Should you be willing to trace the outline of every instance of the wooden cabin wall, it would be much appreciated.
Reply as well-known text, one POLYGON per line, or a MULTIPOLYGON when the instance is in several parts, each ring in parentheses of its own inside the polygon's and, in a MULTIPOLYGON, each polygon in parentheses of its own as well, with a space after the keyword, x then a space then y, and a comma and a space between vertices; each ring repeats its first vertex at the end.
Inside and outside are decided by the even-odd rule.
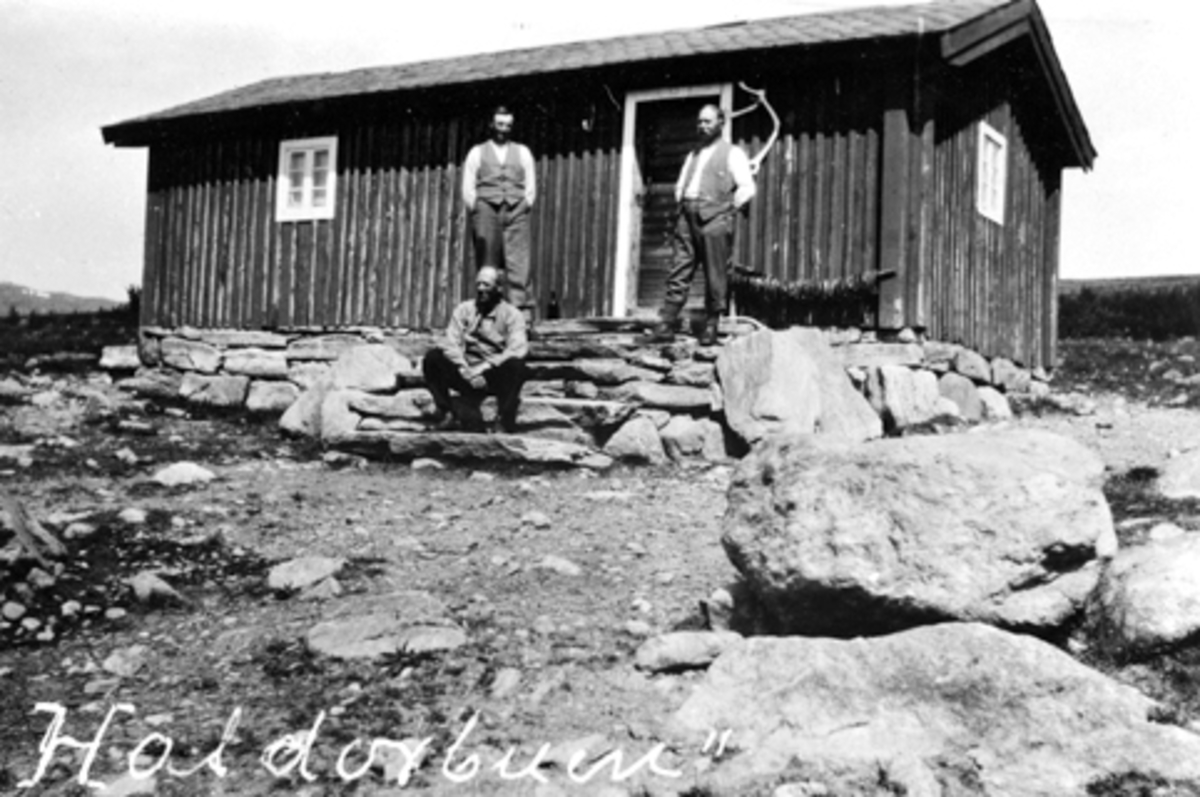
MULTIPOLYGON (((470 293, 474 266, 460 193, 461 165, 471 144, 482 139, 487 112, 480 109, 477 120, 450 114, 376 116, 288 131, 286 138, 338 135, 336 210, 333 220, 279 223, 273 220, 279 135, 239 135, 156 144, 151 148, 145 250, 143 321, 147 325, 248 328, 376 326, 434 328, 444 326, 454 305, 470 293)), ((614 110, 573 101, 566 108, 545 105, 519 117, 518 133, 534 152, 541 195, 532 215, 532 261, 543 304, 554 289, 566 313, 598 316, 610 309, 620 126, 614 110)))
MULTIPOLYGON (((1049 155, 1037 148, 1038 137, 1029 131, 1039 125, 1037 111, 1003 99, 1010 79, 1001 76, 990 83, 974 83, 974 101, 939 99, 935 127, 926 127, 913 136, 911 211, 913 222, 908 257, 917 267, 908 269, 906 287, 908 323, 924 328, 930 338, 961 343, 990 356, 1006 357, 1030 367, 1053 365, 1055 352, 1056 287, 1058 263, 1058 207, 1061 173, 1049 155), (1004 222, 1002 226, 978 213, 976 202, 976 176, 980 119, 1005 136, 1008 144, 1007 196, 1004 222), (973 117, 983 103, 988 106, 973 117)), ((1012 75, 999 69, 991 74, 1012 75)))
MULTIPOLYGON (((865 73, 840 73, 810 68, 767 82, 747 82, 755 88, 766 87, 768 99, 781 118, 780 136, 763 161, 756 179, 757 194, 735 240, 735 263, 784 281, 840 279, 863 276, 877 269, 881 90, 877 80, 865 73)), ((734 119, 733 138, 751 157, 760 151, 768 139, 773 125, 766 110, 757 109, 734 119)), ((734 111, 751 105, 754 97, 735 89, 734 111)))

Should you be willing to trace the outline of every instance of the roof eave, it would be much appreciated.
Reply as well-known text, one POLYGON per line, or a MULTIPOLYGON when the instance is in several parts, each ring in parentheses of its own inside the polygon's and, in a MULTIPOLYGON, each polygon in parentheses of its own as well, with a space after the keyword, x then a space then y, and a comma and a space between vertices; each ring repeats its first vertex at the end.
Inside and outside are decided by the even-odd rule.
POLYGON ((964 66, 1024 36, 1029 36, 1075 158, 1074 164, 1087 170, 1091 168, 1097 155, 1084 121, 1056 54, 1047 26, 1035 0, 1018 0, 1009 5, 943 34, 941 38, 942 57, 953 66, 964 66))

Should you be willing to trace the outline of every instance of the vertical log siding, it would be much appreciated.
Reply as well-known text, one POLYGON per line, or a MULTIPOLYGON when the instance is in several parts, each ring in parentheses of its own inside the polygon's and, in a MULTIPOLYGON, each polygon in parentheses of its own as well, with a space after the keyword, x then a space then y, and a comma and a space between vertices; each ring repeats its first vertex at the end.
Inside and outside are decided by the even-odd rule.
MULTIPOLYGON (((378 326, 432 328, 444 325, 454 304, 470 291, 473 264, 466 217, 460 195, 461 164, 469 147, 483 136, 481 127, 455 118, 422 119, 409 117, 401 124, 379 122, 347 124, 334 132, 339 140, 336 212, 331 221, 277 222, 274 217, 279 136, 258 135, 229 140, 177 142, 151 147, 145 245, 144 325, 248 328, 378 326)), ((584 131, 575 112, 547 125, 531 125, 524 140, 534 152, 541 196, 532 215, 532 259, 543 304, 554 289, 565 313, 576 315, 603 315, 611 308, 612 265, 615 242, 619 131, 614 112, 584 131)), ((295 138, 332 132, 320 130, 284 136, 295 138)))
MULTIPOLYGON (((473 269, 469 232, 460 194, 461 165, 470 146, 484 137, 487 103, 480 88, 456 108, 363 110, 343 117, 332 112, 282 133, 263 125, 248 132, 173 139, 150 147, 142 322, 147 325, 246 328, 380 326, 436 329, 444 324, 454 303, 470 293, 473 269), (274 212, 279 141, 318 135, 339 137, 335 217, 326 221, 276 223, 274 212)), ((1011 70, 981 62, 973 74, 926 71, 907 111, 906 163, 897 181, 907 192, 899 237, 903 271, 891 293, 901 309, 899 320, 936 339, 954 341, 1032 366, 1053 364, 1061 169, 1038 119, 1041 109, 1023 105, 1021 78, 1011 70), (978 122, 982 119, 1008 138, 1007 206, 1003 226, 984 218, 975 207, 978 122)), ((709 70, 671 76, 681 86, 742 79, 764 89, 782 121, 780 135, 757 175, 758 196, 739 225, 734 255, 736 265, 785 281, 846 279, 880 270, 885 109, 890 108, 880 72, 822 63, 729 75, 729 64, 713 64, 709 70)), ((553 290, 566 317, 608 315, 612 310, 622 127, 619 83, 541 84, 536 95, 517 95, 518 138, 533 150, 540 195, 531 217, 532 257, 537 293, 543 310, 553 290)), ((733 118, 732 137, 753 157, 771 135, 771 117, 760 108, 733 118)), ((751 104, 750 95, 734 90, 734 112, 751 104)), ((635 88, 661 85, 659 74, 628 84, 635 88)))

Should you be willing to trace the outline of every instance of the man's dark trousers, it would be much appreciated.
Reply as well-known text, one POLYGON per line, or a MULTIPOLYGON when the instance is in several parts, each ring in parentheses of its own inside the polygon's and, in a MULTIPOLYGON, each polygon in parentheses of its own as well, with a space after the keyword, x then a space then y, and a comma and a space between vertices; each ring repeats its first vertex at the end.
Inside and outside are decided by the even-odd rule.
POLYGON ((697 203, 686 201, 681 204, 673 236, 673 263, 667 279, 664 306, 664 319, 674 321, 686 301, 697 267, 703 267, 706 282, 705 303, 707 313, 710 318, 720 315, 727 309, 728 265, 732 256, 735 217, 733 212, 722 212, 705 222, 701 220, 697 203))
MULTIPOLYGON (((457 366, 449 360, 441 349, 433 348, 423 357, 423 371, 427 387, 432 395, 436 406, 442 412, 448 412, 452 409, 450 390, 466 395, 478 395, 480 391, 475 390, 459 371, 457 366)), ((526 377, 525 362, 520 359, 509 359, 497 366, 486 370, 483 375, 487 385, 486 392, 497 396, 499 418, 502 424, 509 426, 515 423, 520 401, 520 392, 526 377)))

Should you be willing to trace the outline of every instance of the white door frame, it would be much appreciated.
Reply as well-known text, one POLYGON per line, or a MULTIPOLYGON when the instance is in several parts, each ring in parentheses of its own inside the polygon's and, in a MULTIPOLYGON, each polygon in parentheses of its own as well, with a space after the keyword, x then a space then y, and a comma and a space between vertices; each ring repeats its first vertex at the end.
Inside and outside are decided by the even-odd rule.
POLYGON ((620 170, 616 251, 613 290, 613 316, 623 318, 631 309, 627 302, 631 264, 630 259, 632 228, 632 217, 634 164, 636 156, 635 139, 638 103, 716 94, 720 97, 719 104, 726 117, 723 135, 726 140, 731 140, 731 119, 733 91, 732 82, 703 85, 645 90, 628 92, 625 98, 620 170))

